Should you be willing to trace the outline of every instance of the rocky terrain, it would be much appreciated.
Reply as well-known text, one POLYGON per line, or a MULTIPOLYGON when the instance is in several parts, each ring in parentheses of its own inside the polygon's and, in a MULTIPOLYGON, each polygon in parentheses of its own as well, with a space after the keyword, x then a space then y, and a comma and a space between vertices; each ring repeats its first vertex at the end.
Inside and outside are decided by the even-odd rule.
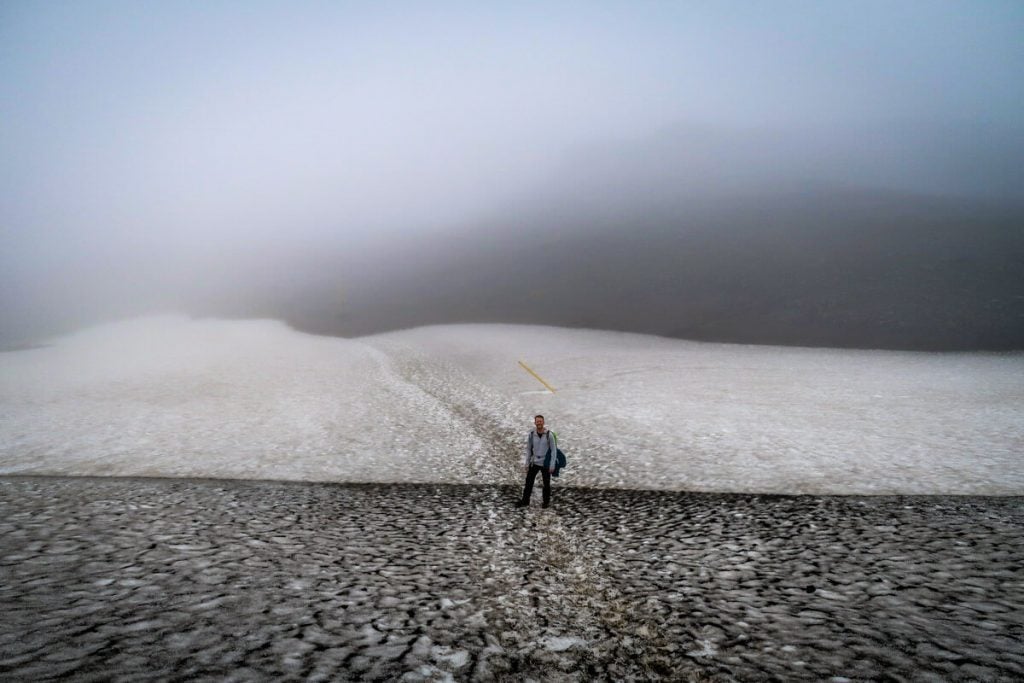
POLYGON ((771 496, 568 488, 557 491, 552 509, 513 509, 517 490, 499 485, 349 485, 202 480, 0 477, 0 678, 7 680, 559 680, 1020 680, 1024 675, 1024 508, 1021 497, 879 497, 771 496))

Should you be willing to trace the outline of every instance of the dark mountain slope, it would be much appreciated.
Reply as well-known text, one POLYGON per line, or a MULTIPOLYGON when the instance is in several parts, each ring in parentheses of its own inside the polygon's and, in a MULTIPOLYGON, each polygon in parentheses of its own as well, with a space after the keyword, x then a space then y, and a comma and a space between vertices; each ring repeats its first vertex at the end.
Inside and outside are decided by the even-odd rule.
POLYGON ((363 281, 362 292, 340 305, 312 286, 292 300, 288 311, 274 311, 300 328, 319 333, 354 335, 427 324, 470 322, 534 323, 642 332, 683 338, 747 343, 928 350, 1024 349, 1024 209, 1003 204, 862 191, 818 191, 748 196, 742 199, 677 199, 597 214, 582 210, 535 211, 527 218, 495 225, 495 232, 412 243, 381 256, 381 265, 402 262, 401 274, 363 281))

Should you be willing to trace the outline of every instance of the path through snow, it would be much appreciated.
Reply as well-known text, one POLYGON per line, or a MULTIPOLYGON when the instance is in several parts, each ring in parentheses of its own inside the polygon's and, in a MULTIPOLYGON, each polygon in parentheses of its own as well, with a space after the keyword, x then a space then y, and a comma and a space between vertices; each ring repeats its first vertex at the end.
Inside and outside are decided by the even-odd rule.
POLYGON ((571 459, 561 486, 784 493, 1021 494, 1024 482, 1024 354, 924 354, 703 344, 640 335, 505 325, 472 325, 423 328, 352 340, 307 336, 270 321, 225 321, 159 317, 104 326, 59 339, 48 347, 0 354, 0 473, 206 477, 319 481, 512 484, 519 481, 520 446, 536 412, 545 413, 571 459), (524 359, 558 389, 548 393, 518 365, 524 359))

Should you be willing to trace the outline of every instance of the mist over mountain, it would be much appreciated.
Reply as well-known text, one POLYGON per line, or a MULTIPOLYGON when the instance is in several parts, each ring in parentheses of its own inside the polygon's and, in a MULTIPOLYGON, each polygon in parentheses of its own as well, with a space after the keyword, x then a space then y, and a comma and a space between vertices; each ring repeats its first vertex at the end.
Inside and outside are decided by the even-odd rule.
POLYGON ((461 244, 446 255, 423 253, 421 262, 345 305, 334 305, 315 291, 283 316, 299 328, 319 333, 356 335, 427 324, 465 322, 515 322, 642 332, 683 338, 747 343, 933 350, 1024 348, 1024 293, 1020 272, 1024 249, 1018 226, 1019 213, 986 206, 966 207, 911 197, 845 193, 829 195, 756 198, 716 213, 694 209, 684 215, 647 214, 643 219, 660 230, 636 241, 628 231, 593 235, 587 226, 560 225, 551 232, 524 236, 523 242, 461 244), (715 229, 728 220, 731 231, 715 229))
POLYGON ((936 349, 1022 349, 1024 197, 1024 5, 1013 1, 812 3, 780 0, 769 7, 703 3, 464 3, 202 4, 103 2, 87 4, 7 3, 0 14, 0 348, 15 348, 96 323, 158 312, 284 319, 304 330, 348 336, 434 323, 488 321, 581 326, 737 342, 936 349))
POLYGON ((985 138, 959 141, 974 154, 947 155, 945 165, 936 161, 935 131, 921 124, 913 135, 900 128, 823 133, 788 131, 758 134, 680 125, 648 137, 577 148, 522 190, 467 223, 377 244, 305 240, 276 243, 230 241, 201 259, 165 252, 160 258, 88 260, 91 270, 68 268, 53 272, 48 281, 55 298, 75 293, 73 309, 56 316, 46 307, 16 311, 31 329, 50 334, 101 320, 166 310, 225 317, 271 317, 316 334, 356 336, 431 324, 486 322, 536 324, 640 332, 688 339, 760 344, 931 350, 1024 350, 1024 152, 985 138), (880 147, 897 159, 872 178, 880 147), (973 189, 958 179, 971 164, 973 189))
MULTIPOLYGON (((1024 349, 1024 203, 1008 192, 996 197, 938 195, 949 169, 933 166, 934 192, 869 188, 865 171, 870 154, 848 142, 850 167, 821 165, 814 153, 796 154, 782 150, 800 150, 789 140, 771 140, 759 145, 688 131, 625 147, 587 150, 538 190, 486 218, 486 229, 414 241, 376 256, 387 278, 360 273, 369 286, 342 302, 314 286, 284 317, 298 328, 321 333, 356 335, 427 324, 463 322, 513 322, 642 332, 683 338, 746 343, 927 350, 1024 349)), ((1024 176, 1016 150, 1003 150, 1000 161, 984 163, 1005 190, 1024 176), (1000 171, 1015 163, 1020 172, 1004 180, 1000 171)), ((925 166, 911 140, 903 164, 925 166)))

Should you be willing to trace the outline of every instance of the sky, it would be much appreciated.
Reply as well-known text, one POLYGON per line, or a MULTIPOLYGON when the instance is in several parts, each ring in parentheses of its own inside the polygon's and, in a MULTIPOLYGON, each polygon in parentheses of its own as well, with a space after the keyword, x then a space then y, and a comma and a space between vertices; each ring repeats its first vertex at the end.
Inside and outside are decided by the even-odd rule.
MULTIPOLYGON (((904 191, 1024 198, 1024 187, 1012 179, 1024 136, 1024 5, 1018 2, 521 2, 513 3, 7 2, 0 4, 0 319, 7 332, 39 308, 73 308, 86 290, 102 297, 145 298, 191 273, 210 278, 237 252, 397 244, 412 236, 487 229, 481 215, 552 184, 592 151, 655 146, 667 132, 683 129, 739 142, 738 159, 761 159, 761 168, 794 168, 848 182, 880 182, 904 191), (781 144, 767 152, 743 144, 769 135, 781 144), (810 153, 820 158, 812 165, 791 162, 810 153)), ((686 146, 674 152, 686 163, 686 146)))

